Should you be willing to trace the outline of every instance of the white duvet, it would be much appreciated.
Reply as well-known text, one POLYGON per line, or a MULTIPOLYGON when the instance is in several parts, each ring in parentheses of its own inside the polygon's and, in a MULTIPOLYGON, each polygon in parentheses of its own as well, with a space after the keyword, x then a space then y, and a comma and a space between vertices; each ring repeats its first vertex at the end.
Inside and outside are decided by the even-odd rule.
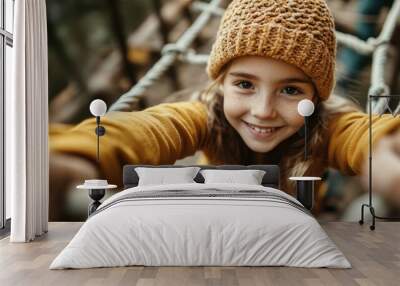
POLYGON ((105 200, 96 213, 85 222, 71 241, 50 265, 50 269, 106 267, 135 265, 156 266, 192 266, 196 265, 233 266, 280 266, 350 268, 350 263, 323 230, 315 218, 299 207, 300 203, 292 197, 279 190, 263 186, 231 184, 206 184, 191 183, 187 184, 140 186, 125 190, 105 200), (169 190, 194 191, 205 194, 210 190, 221 192, 228 191, 250 191, 262 191, 272 198, 268 199, 248 196, 206 197, 176 196, 172 197, 121 199, 131 195, 144 194, 155 191, 164 192, 169 190))

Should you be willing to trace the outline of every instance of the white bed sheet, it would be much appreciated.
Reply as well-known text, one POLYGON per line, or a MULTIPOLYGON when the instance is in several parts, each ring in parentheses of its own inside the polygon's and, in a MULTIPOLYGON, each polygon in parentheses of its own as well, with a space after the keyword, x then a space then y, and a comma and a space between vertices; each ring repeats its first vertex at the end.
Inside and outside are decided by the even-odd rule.
POLYGON ((118 199, 131 193, 160 190, 194 190, 203 191, 208 188, 220 190, 262 190, 271 194, 281 195, 295 203, 300 204, 296 199, 279 190, 262 186, 234 184, 207 184, 190 183, 160 186, 140 186, 122 191, 106 200, 99 208, 103 210, 88 219, 71 241, 50 265, 50 269, 105 267, 137 265, 158 266, 271 266, 351 268, 350 263, 327 235, 314 217, 290 205, 275 201, 255 198, 196 198, 155 198, 123 201, 113 204, 118 199))

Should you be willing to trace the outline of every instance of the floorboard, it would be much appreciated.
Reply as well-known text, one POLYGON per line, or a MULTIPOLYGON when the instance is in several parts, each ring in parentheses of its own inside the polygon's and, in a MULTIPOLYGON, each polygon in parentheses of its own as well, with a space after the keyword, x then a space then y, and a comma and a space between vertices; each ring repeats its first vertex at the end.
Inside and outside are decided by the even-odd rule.
POLYGON ((10 243, 8 238, 0 239, 0 285, 4 286, 31 285, 68 285, 101 285, 172 286, 187 285, 200 286, 219 285, 236 286, 291 285, 380 285, 388 286, 399 285, 400 261, 400 222, 378 222, 376 231, 370 231, 368 225, 361 226, 356 223, 338 222, 322 223, 323 228, 342 251, 352 264, 353 269, 316 269, 281 267, 133 267, 106 268, 78 270, 48 270, 49 265, 56 256, 66 245, 78 230, 83 223, 65 222, 55 222, 49 224, 49 232, 31 243, 10 243))

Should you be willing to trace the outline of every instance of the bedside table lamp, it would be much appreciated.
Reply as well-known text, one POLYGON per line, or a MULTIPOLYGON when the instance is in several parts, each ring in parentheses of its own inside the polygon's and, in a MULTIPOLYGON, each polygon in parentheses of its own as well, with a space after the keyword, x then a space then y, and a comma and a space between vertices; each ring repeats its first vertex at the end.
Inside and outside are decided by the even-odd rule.
POLYGON ((305 140, 305 147, 304 152, 305 156, 305 160, 307 160, 307 144, 309 117, 313 114, 314 110, 314 105, 312 101, 307 99, 304 99, 299 102, 297 107, 298 111, 299 114, 304 117, 304 130, 305 136, 304 134, 305 140))
MULTIPOLYGON (((89 191, 89 196, 93 201, 88 207, 88 216, 92 215, 97 209, 101 204, 100 200, 104 197, 106 189, 116 188, 118 186, 108 184, 107 180, 92 179, 90 180, 85 180, 84 184, 77 186, 77 189, 85 189, 89 191)), ((105 127, 100 125, 100 117, 104 116, 107 110, 107 106, 105 102, 99 99, 96 99, 91 102, 90 107, 90 111, 92 115, 96 117, 96 122, 97 126, 95 130, 97 137, 97 163, 101 162, 100 161, 99 148, 99 137, 105 135, 105 127)))
POLYGON ((99 154, 99 137, 104 135, 106 130, 105 131, 105 127, 100 125, 100 117, 104 116, 107 110, 107 106, 105 102, 104 101, 99 99, 96 99, 91 102, 90 107, 90 111, 92 115, 96 117, 96 121, 97 125, 95 132, 97 136, 97 161, 98 163, 100 159, 99 154))
MULTIPOLYGON (((311 210, 313 206, 314 200, 314 181, 322 179, 319 177, 308 177, 302 176, 304 177, 289 177, 290 180, 296 181, 297 198, 307 209, 311 210)), ((314 105, 312 101, 307 99, 299 101, 297 109, 300 115, 304 117, 304 131, 305 141, 304 154, 304 158, 306 161, 308 157, 307 154, 307 146, 309 118, 314 112, 314 105)))

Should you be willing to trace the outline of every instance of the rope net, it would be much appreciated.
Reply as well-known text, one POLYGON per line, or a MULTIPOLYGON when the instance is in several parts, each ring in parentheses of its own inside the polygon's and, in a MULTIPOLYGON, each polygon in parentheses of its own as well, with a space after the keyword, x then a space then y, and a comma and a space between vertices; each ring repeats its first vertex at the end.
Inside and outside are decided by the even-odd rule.
MULTIPOLYGON (((137 84, 124 94, 110 107, 109 111, 131 111, 133 105, 144 93, 147 89, 151 86, 178 60, 192 64, 199 64, 203 65, 207 63, 208 54, 198 54, 190 47, 193 42, 201 31, 212 17, 222 17, 224 9, 220 7, 221 0, 212 0, 208 3, 194 1, 191 5, 193 10, 202 12, 193 23, 182 35, 175 43, 165 45, 161 51, 162 56, 144 76, 139 80, 137 84)), ((400 101, 397 107, 393 110, 389 108, 389 99, 390 89, 388 85, 385 81, 385 67, 387 63, 388 51, 393 33, 400 15, 400 0, 395 0, 386 18, 379 36, 375 38, 370 38, 365 41, 355 36, 336 31, 336 35, 338 44, 348 47, 361 54, 372 56, 372 61, 370 86, 367 94, 375 97, 372 103, 372 111, 376 113, 382 114, 388 109, 393 116, 400 114, 400 101)), ((367 107, 369 113, 369 105, 367 107)))

